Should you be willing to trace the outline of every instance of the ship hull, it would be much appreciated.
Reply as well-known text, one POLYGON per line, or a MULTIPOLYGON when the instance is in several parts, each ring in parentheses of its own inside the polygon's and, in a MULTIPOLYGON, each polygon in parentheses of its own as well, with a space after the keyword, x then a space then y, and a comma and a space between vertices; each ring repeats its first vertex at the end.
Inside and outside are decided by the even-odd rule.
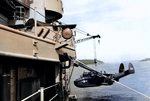
MULTIPOLYGON (((44 100, 47 101, 53 97, 57 94, 56 101, 60 101, 66 99, 69 94, 66 94, 67 89, 64 87, 67 86, 63 83, 64 79, 61 78, 65 76, 62 72, 64 68, 61 66, 60 55, 62 58, 64 53, 68 53, 68 56, 73 57, 75 56, 75 51, 73 48, 69 47, 63 47, 60 49, 55 49, 57 42, 45 39, 23 32, 13 29, 3 25, 0 25, 0 78, 0 101, 21 101, 21 100, 38 91, 42 87, 46 88, 53 85, 57 85, 53 87, 44 91, 44 100)), ((27 100, 28 101, 39 101, 41 97, 40 96, 40 91, 39 93, 27 100)), ((68 79, 67 76, 66 79, 68 79)))

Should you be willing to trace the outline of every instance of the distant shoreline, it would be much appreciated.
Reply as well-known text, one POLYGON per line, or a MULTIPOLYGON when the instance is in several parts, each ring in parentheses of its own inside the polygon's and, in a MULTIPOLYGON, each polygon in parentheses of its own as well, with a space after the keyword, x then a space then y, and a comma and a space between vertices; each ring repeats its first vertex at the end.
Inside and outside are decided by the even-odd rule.
POLYGON ((150 58, 147 58, 140 60, 140 62, 146 61, 150 61, 150 58))

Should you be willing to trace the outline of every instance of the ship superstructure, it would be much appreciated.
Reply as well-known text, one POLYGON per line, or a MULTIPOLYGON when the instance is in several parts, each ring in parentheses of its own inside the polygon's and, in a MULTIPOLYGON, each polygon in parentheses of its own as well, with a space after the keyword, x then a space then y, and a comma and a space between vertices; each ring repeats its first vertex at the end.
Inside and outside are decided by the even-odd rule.
POLYGON ((73 64, 71 60, 76 58, 73 31, 71 30, 77 26, 75 24, 71 25, 64 25, 57 21, 59 19, 62 17, 63 9, 61 0, 1 0, 0 7, 0 101, 38 101, 41 99, 40 95, 43 87, 43 100, 47 101, 53 98, 57 101, 62 101, 67 100, 68 95, 70 94, 69 81, 70 74, 69 69, 73 64), (25 98, 35 93, 38 92, 34 96, 26 100, 25 98))

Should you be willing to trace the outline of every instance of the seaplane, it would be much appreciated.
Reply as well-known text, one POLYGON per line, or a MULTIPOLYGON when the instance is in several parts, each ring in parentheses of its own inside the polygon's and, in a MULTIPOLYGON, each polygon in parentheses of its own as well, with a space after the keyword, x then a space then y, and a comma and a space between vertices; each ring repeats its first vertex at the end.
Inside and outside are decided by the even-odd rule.
POLYGON ((96 71, 97 70, 92 69, 84 64, 78 61, 76 65, 84 68, 90 71, 91 72, 85 72, 79 77, 81 78, 79 78, 74 81, 74 85, 77 87, 83 88, 86 87, 94 87, 104 85, 111 85, 115 83, 113 82, 118 82, 120 78, 124 77, 130 74, 134 74, 135 72, 135 70, 132 64, 133 63, 129 63, 128 68, 128 70, 124 70, 124 64, 122 63, 120 64, 119 69, 119 73, 113 74, 107 74, 104 70, 104 73, 96 71))

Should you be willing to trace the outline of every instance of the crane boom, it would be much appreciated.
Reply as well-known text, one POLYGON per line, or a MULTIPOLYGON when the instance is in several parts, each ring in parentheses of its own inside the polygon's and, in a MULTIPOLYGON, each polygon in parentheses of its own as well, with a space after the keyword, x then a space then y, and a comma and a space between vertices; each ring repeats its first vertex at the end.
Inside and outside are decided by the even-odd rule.
POLYGON ((93 36, 86 38, 76 40, 75 43, 79 43, 90 39, 101 38, 100 35, 96 35, 94 36, 93 36))

